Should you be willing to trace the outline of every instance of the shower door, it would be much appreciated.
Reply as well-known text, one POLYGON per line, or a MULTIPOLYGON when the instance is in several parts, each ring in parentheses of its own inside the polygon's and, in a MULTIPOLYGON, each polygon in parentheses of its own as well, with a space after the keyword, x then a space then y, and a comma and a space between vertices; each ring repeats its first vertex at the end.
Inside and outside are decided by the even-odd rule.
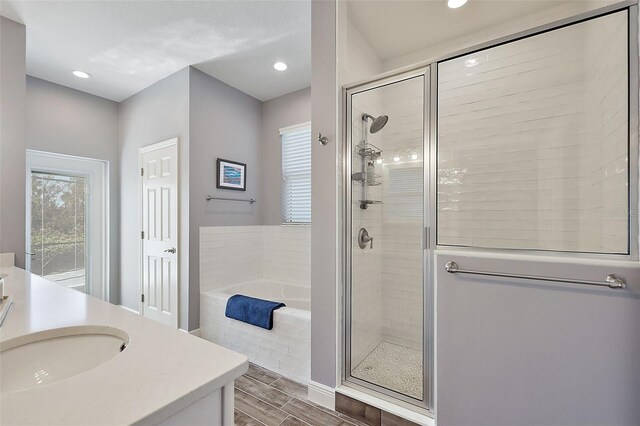
POLYGON ((347 121, 345 152, 345 191, 346 195, 345 230, 345 381, 424 407, 429 407, 430 381, 429 373, 431 339, 430 324, 430 288, 427 284, 429 258, 428 178, 429 150, 427 139, 429 70, 423 70, 359 86, 346 91, 347 121))

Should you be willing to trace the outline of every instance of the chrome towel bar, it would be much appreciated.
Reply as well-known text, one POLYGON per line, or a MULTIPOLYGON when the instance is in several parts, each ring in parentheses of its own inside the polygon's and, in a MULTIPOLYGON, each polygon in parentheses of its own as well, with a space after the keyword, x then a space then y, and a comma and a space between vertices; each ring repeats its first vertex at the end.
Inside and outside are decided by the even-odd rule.
POLYGON ((251 204, 253 204, 257 202, 257 200, 250 198, 252 199, 237 199, 231 198, 215 197, 208 195, 205 198, 206 201, 215 200, 231 201, 242 202, 247 202, 251 204))
POLYGON ((458 273, 478 275, 498 277, 524 279, 529 280, 548 281, 566 283, 579 284, 597 286, 605 286, 614 289, 621 289, 625 288, 626 284, 625 280, 613 274, 607 275, 604 281, 597 281, 549 277, 541 276, 512 274, 470 270, 460 269, 457 263, 450 261, 445 264, 445 270, 450 273, 458 273))

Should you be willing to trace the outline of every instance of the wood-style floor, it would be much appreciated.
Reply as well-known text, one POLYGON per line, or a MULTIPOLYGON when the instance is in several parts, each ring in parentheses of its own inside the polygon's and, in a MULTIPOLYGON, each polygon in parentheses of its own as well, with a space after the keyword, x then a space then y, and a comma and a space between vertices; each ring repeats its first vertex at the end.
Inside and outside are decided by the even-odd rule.
POLYGON ((307 386, 294 382, 271 371, 250 364, 249 371, 235 381, 235 425, 240 426, 258 426, 262 425, 271 426, 346 426, 363 425, 358 421, 310 402, 307 398, 307 386))

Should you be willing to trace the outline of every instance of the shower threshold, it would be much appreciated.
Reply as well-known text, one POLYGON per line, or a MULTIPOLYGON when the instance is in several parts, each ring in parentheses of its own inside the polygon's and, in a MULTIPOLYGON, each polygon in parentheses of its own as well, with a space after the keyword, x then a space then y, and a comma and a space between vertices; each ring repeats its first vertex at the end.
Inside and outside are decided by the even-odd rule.
POLYGON ((423 400, 423 373, 422 352, 420 351, 383 341, 359 364, 354 368, 351 375, 357 378, 414 398, 423 400))

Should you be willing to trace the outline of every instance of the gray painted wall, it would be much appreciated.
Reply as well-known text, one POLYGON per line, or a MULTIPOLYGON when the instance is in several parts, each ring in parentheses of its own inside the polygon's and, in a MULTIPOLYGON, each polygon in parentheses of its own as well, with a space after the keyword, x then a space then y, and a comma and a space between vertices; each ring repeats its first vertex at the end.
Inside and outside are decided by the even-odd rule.
POLYGON ((640 268, 636 262, 581 261, 556 259, 543 261, 530 259, 526 261, 505 255, 456 254, 436 255, 437 279, 437 416, 439 425, 634 425, 640 424, 640 299, 640 268), (460 268, 599 280, 612 273, 627 279, 628 289, 620 290, 554 283, 491 278, 447 273, 443 267, 448 260, 455 260, 460 268))
POLYGON ((312 2, 312 87, 311 91, 312 111, 312 136, 321 133, 329 138, 329 144, 323 147, 312 138, 312 214, 311 237, 311 309, 313 313, 311 320, 311 380, 332 387, 336 385, 337 320, 336 304, 338 261, 338 195, 339 169, 337 118, 338 93, 336 75, 336 0, 312 2))
POLYGON ((195 69, 190 67, 189 96, 189 117, 190 151, 189 155, 190 181, 190 286, 189 323, 190 329, 199 328, 199 227, 204 226, 262 225, 262 212, 265 201, 261 192, 261 179, 263 168, 261 137, 262 115, 262 102, 195 69), (216 189, 216 158, 222 158, 247 164, 247 192, 216 189), (258 200, 256 204, 219 201, 204 201, 207 194, 215 196, 233 198, 253 198, 258 200))
MULTIPOLYGON (((28 100, 26 112, 29 129, 21 145, 11 144, 2 154, 2 167, 8 158, 14 159, 1 171, 4 183, 5 171, 24 185, 24 148, 106 160, 110 162, 111 210, 111 301, 138 311, 140 293, 139 234, 141 225, 139 216, 131 213, 138 210, 139 184, 139 147, 176 137, 180 139, 180 225, 181 229, 180 256, 180 328, 193 329, 199 327, 198 236, 200 226, 280 224, 281 151, 278 129, 310 120, 310 90, 306 89, 263 103, 195 69, 187 68, 155 84, 124 101, 120 104, 32 77, 28 77, 28 91, 21 97, 28 100), (248 166, 247 193, 242 193, 215 189, 215 162, 218 157, 245 162, 248 166), (204 201, 206 194, 259 199, 255 205, 204 201), (270 222, 265 222, 263 213, 267 208, 270 213, 270 222)), ((22 197, 18 215, 6 216, 8 232, 2 232, 3 244, 13 239, 16 249, 2 249, 20 255, 24 250, 24 186, 8 187, 3 185, 2 197, 13 200, 22 197), (10 188, 17 188, 16 194, 8 193, 10 188), (22 222, 22 227, 18 230, 14 224, 22 222)), ((4 70, 12 62, 8 60, 3 64, 3 80, 24 74, 24 64, 12 74, 4 70)), ((15 105, 20 103, 11 98, 11 107, 2 110, 13 114, 12 123, 18 123, 15 105)), ((3 95, 3 102, 12 95, 16 92, 8 89, 3 95)), ((6 28, 22 28, 9 20, 6 28)), ((16 126, 3 126, 3 131, 15 130, 16 126)), ((24 52, 24 34, 21 47, 13 50, 24 52)), ((12 88, 19 87, 14 78, 11 82, 12 88)), ((11 41, 10 37, 3 37, 3 44, 11 41)), ((6 49, 3 54, 11 53, 12 49, 6 49)))
POLYGON ((120 215, 119 204, 119 162, 118 139, 118 103, 36 78, 27 75, 26 96, 26 148, 31 149, 109 161, 110 209, 109 215, 110 227, 110 302, 119 304, 119 219, 120 215))
POLYGON ((140 147, 178 136, 180 140, 181 218, 181 239, 180 327, 191 330, 199 328, 199 227, 204 226, 264 225, 263 213, 266 205, 276 211, 279 224, 280 192, 271 188, 263 194, 265 170, 269 169, 269 179, 280 179, 280 156, 278 128, 308 120, 310 116, 309 90, 297 92, 266 102, 267 117, 263 117, 263 103, 193 68, 188 68, 155 84, 121 103, 119 114, 121 213, 121 304, 134 309, 139 309, 139 241, 140 219, 125 212, 137 211, 139 178, 138 153, 140 147), (242 192, 216 189, 216 161, 217 157, 247 163, 247 192, 242 192), (256 198, 257 204, 205 201, 206 195, 236 198, 256 198), (264 159, 265 147, 271 150, 274 144, 279 149, 264 159))
POLYGON ((262 113, 262 162, 263 166, 262 181, 262 207, 263 225, 280 225, 281 223, 282 153, 279 129, 311 121, 311 89, 307 88, 264 102, 262 113))
POLYGON ((140 242, 141 220, 137 213, 139 209, 139 149, 144 146, 177 137, 179 141, 179 185, 180 189, 179 212, 180 241, 178 247, 180 273, 179 327, 184 329, 188 329, 189 285, 189 231, 188 227, 189 207, 189 69, 186 68, 160 81, 122 102, 119 111, 119 141, 121 200, 120 205, 120 240, 121 304, 135 310, 139 310, 140 290, 140 242))
POLYGON ((25 136, 25 107, 26 67, 25 63, 26 43, 25 26, 0 16, 0 252, 14 252, 16 257, 16 266, 24 267, 25 257, 25 136))

